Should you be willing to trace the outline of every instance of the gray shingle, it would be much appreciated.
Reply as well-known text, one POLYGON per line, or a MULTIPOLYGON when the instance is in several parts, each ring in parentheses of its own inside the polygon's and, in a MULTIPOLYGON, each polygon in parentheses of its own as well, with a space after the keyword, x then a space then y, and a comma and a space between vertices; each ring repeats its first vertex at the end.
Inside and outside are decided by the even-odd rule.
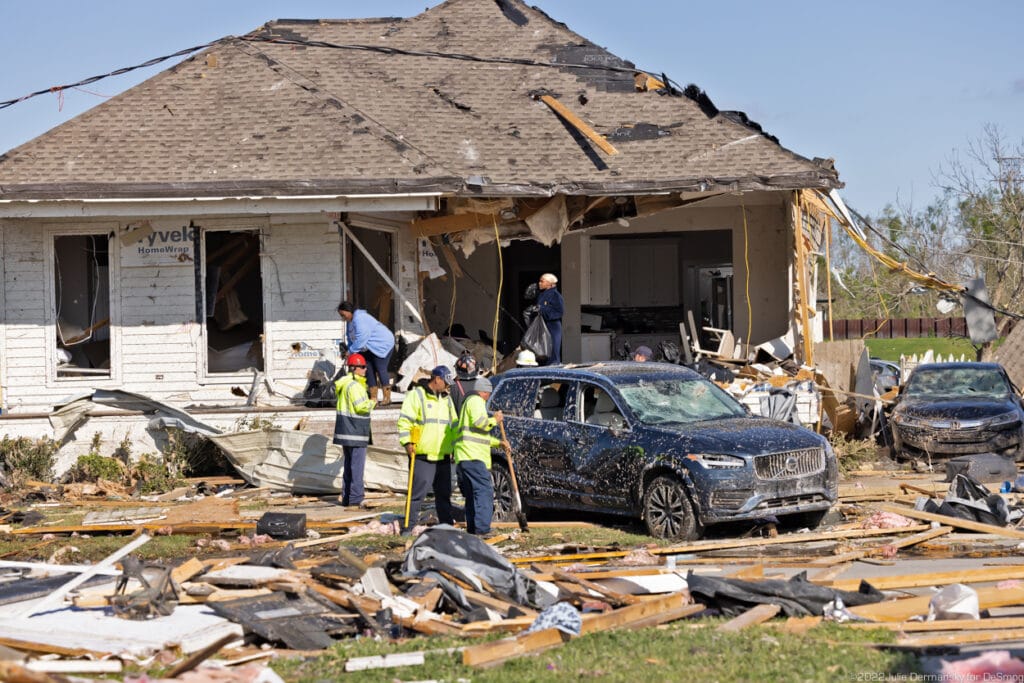
MULTIPOLYGON (((838 187, 836 172, 790 152, 738 120, 720 114, 709 119, 691 98, 632 90, 633 73, 491 62, 353 49, 337 49, 229 38, 0 157, 0 197, 101 196, 111 197, 246 194, 295 194, 428 189, 472 194, 462 179, 474 174, 490 180, 486 194, 596 193, 637 190, 692 189, 701 184, 745 188, 838 187), (621 154, 608 157, 584 140, 530 93, 550 92, 602 134, 620 133, 613 142, 621 154), (621 132, 640 123, 671 135, 631 135, 621 132)), ((377 20, 274 21, 248 36, 266 38, 569 64, 594 64, 632 69, 632 65, 598 47, 519 0, 450 0, 413 18, 377 20)))

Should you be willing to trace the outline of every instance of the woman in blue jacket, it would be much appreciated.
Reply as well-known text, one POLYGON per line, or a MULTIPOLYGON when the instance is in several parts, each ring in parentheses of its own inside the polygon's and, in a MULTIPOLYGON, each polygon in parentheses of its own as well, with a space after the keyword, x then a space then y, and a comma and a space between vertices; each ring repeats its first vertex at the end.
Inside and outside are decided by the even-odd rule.
POLYGON ((368 368, 366 377, 368 393, 371 399, 376 400, 377 396, 376 388, 379 383, 383 390, 383 405, 390 405, 390 378, 388 372, 388 366, 395 347, 395 337, 393 332, 363 309, 355 309, 349 301, 343 301, 338 305, 337 312, 346 322, 347 331, 348 353, 360 353, 366 360, 368 368))

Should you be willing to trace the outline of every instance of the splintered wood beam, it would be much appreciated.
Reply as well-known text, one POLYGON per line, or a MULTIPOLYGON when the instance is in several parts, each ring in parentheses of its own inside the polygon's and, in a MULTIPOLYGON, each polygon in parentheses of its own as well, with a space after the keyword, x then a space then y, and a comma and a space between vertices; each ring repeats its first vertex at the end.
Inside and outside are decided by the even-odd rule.
POLYGON ((608 155, 615 155, 620 152, 588 124, 577 116, 557 99, 550 95, 542 95, 539 99, 546 104, 549 108, 574 127, 582 134, 589 139, 608 155))
POLYGON ((499 224, 503 222, 499 215, 493 214, 469 213, 460 213, 413 220, 409 223, 415 237, 427 237, 470 230, 484 227, 493 229, 495 222, 499 224))
POLYGON ((911 518, 939 523, 952 527, 1017 539, 1024 539, 1024 532, 1016 529, 971 521, 944 515, 926 512, 907 507, 888 504, 878 504, 875 508, 883 511, 895 513, 911 518))

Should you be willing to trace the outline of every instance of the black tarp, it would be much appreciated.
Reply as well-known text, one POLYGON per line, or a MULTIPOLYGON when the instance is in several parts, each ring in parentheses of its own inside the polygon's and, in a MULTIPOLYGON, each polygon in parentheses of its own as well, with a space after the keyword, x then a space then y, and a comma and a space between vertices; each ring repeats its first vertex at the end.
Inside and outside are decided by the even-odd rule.
POLYGON ((689 591, 695 602, 717 609, 726 616, 736 616, 759 604, 772 604, 781 606, 784 616, 821 616, 825 606, 839 597, 847 607, 878 602, 884 598, 883 594, 866 582, 862 582, 857 592, 835 590, 809 582, 803 572, 787 580, 772 580, 750 581, 700 576, 690 572, 687 577, 689 591))
POLYGON ((480 580, 484 581, 495 591, 507 599, 518 604, 542 609, 555 602, 555 598, 544 591, 534 581, 517 570, 508 560, 478 537, 459 530, 448 525, 437 525, 425 531, 416 539, 406 555, 401 571, 405 576, 424 577, 441 571, 476 586, 480 586, 480 580))

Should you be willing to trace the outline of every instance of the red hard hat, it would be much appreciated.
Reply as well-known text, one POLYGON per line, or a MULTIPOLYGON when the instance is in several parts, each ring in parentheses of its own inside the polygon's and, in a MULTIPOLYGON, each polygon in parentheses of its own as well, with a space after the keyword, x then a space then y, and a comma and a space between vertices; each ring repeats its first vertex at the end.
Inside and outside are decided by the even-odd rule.
POLYGON ((367 365, 366 361, 363 355, 358 353, 354 353, 348 356, 347 363, 348 367, 366 367, 367 365))

